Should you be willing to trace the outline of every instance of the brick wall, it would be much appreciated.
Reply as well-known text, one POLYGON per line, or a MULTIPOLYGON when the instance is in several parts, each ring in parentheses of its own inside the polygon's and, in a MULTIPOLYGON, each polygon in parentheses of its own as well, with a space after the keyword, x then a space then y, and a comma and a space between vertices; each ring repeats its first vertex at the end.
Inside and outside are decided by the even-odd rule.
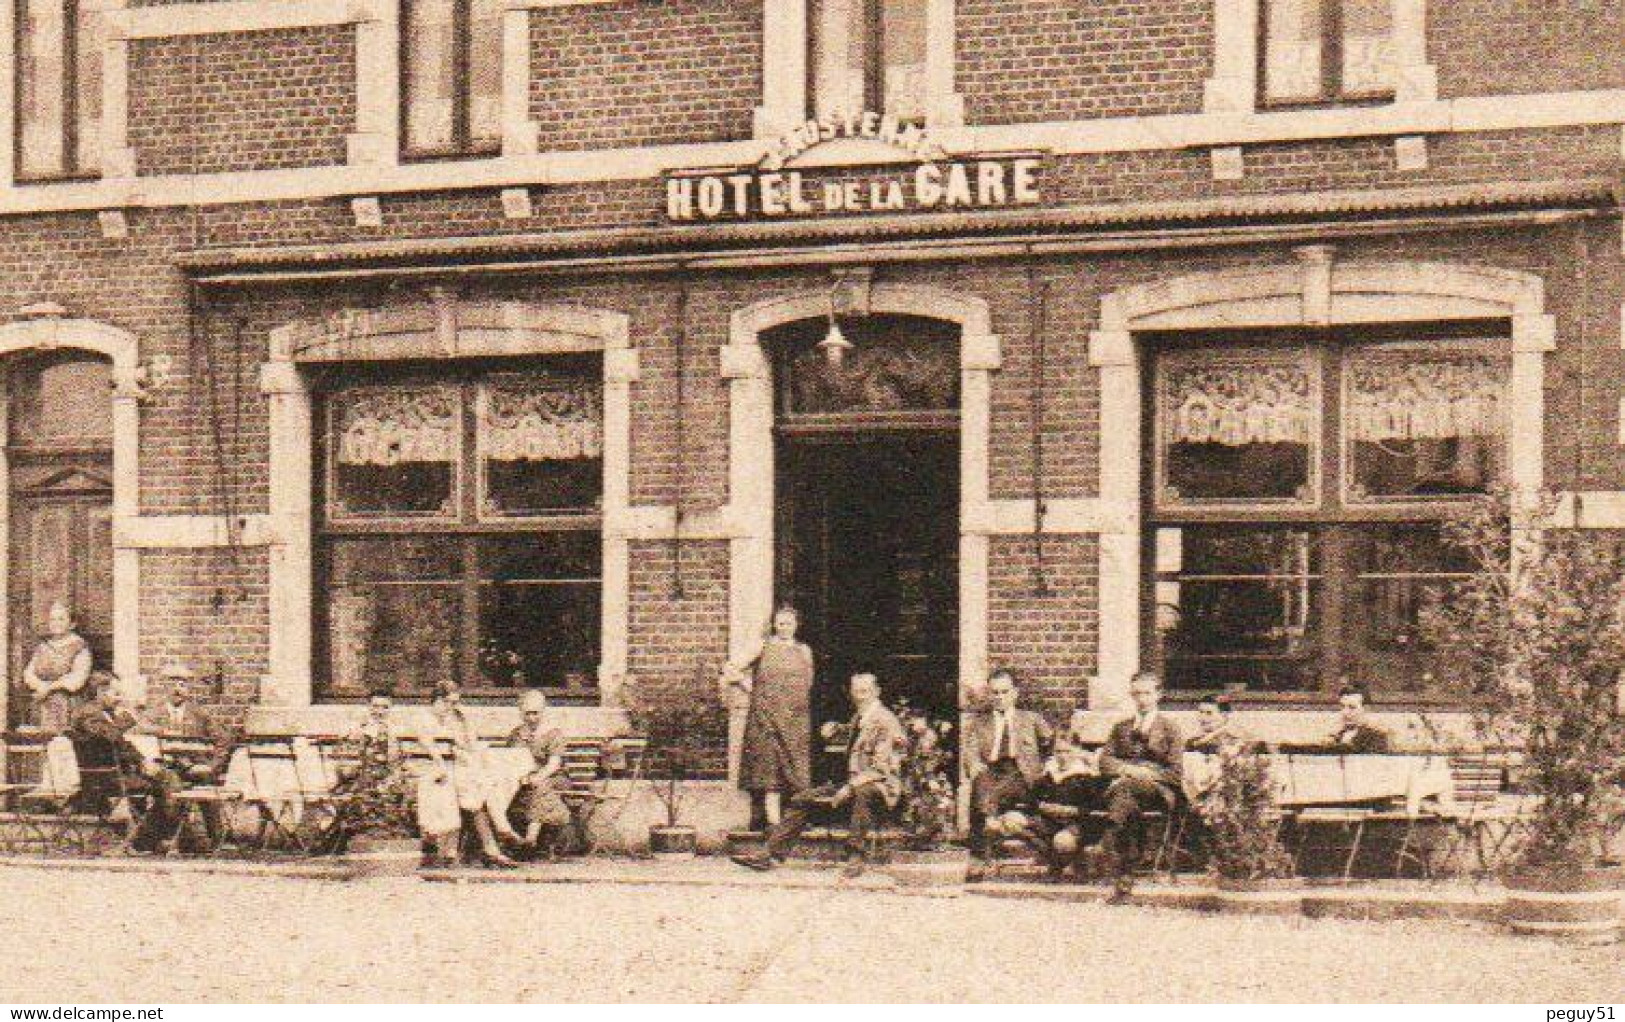
POLYGON ((1212 0, 1171 0, 1150 5, 1140 0, 1083 4, 1068 0, 961 0, 957 6, 957 89, 965 98, 968 124, 987 124, 1200 112, 1204 80, 1212 74, 1212 0))
POLYGON ((989 563, 989 664, 1010 667, 1022 679, 1024 703, 1059 720, 1086 700, 1088 678, 1094 671, 1096 638, 1098 631, 1097 540, 1091 536, 1048 536, 1043 541, 1043 566, 1049 592, 1040 596, 1035 587, 1038 544, 1029 536, 1000 536, 991 541, 989 563))
POLYGON ((750 137, 753 112, 761 97, 761 4, 725 0, 621 0, 615 3, 540 8, 531 13, 531 117, 539 126, 542 150, 566 150, 738 139, 750 137))
POLYGON ((1446 97, 1625 88, 1625 63, 1618 55, 1625 36, 1625 3, 1620 0, 1570 0, 1561 4, 1536 0, 1453 0, 1429 5, 1428 50, 1439 76, 1440 95, 1446 97))
POLYGON ((717 542, 685 542, 677 558, 677 547, 667 542, 636 542, 631 549, 630 675, 650 700, 672 699, 678 692, 699 693, 701 699, 715 707, 713 730, 715 756, 705 769, 713 776, 726 774, 726 724, 716 682, 727 656, 728 589, 728 552, 726 544, 717 542), (673 565, 681 564, 681 595, 673 565))
POLYGON ((349 25, 133 41, 131 45, 129 139, 136 154, 138 173, 149 175, 255 170, 344 164, 347 134, 355 130, 355 37, 349 25))
POLYGON ((140 670, 149 679, 149 698, 154 704, 165 696, 161 673, 170 666, 183 666, 203 682, 217 687, 208 702, 239 709, 255 702, 261 679, 268 669, 267 652, 268 641, 267 561, 264 549, 144 551, 141 557, 142 586, 140 670))

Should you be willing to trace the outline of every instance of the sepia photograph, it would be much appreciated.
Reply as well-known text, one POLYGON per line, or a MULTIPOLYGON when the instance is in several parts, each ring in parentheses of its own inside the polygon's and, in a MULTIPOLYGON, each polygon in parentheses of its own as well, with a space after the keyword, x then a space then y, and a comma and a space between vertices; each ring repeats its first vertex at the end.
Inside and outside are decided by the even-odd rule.
POLYGON ((296 1004, 345 1018, 348 1005, 1135 1005, 1168 1019, 1182 1005, 1470 1006, 1533 1022, 1614 1022, 1625 974, 1625 0, 0 0, 0 1001, 13 1019, 146 1021, 296 1004))

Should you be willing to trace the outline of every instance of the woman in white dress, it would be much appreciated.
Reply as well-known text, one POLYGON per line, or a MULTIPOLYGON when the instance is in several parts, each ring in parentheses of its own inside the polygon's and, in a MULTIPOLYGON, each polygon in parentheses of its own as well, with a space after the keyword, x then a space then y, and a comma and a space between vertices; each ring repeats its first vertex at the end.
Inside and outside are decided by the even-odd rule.
POLYGON ((470 823, 480 848, 481 863, 509 869, 518 864, 501 850, 498 835, 518 845, 520 838, 509 825, 500 806, 492 806, 495 798, 485 747, 461 706, 459 689, 447 683, 435 688, 430 719, 420 737, 433 765, 420 782, 419 819, 425 842, 425 857, 441 863, 455 856, 460 827, 449 832, 438 822, 442 815, 433 809, 426 813, 425 806, 436 807, 445 800, 444 786, 450 785, 461 820, 470 823), (451 756, 447 763, 441 745, 450 744, 451 756))

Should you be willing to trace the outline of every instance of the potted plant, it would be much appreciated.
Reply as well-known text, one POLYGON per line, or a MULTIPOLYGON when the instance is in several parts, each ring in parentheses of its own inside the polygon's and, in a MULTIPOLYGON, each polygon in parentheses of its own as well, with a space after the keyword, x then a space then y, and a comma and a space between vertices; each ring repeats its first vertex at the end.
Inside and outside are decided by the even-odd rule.
POLYGON ((1485 745, 1518 750, 1520 783, 1528 797, 1520 839, 1502 873, 1508 889, 1507 921, 1519 931, 1566 934, 1598 940, 1616 940, 1620 929, 1618 905, 1625 878, 1609 848, 1625 819, 1625 718, 1620 710, 1625 672, 1625 538, 1561 525, 1559 500, 1548 495, 1516 508, 1503 494, 1476 502, 1471 511, 1446 526, 1449 539, 1470 558, 1474 571, 1423 610, 1424 634, 1435 648, 1438 672, 1477 699, 1476 727, 1485 745))
POLYGON ((953 723, 933 720, 924 712, 901 701, 895 709, 906 738, 900 761, 901 792, 897 814, 903 834, 901 847, 894 850, 884 868, 900 885, 919 887, 963 884, 969 860, 966 851, 952 844, 957 828, 957 799, 951 777, 953 723))
POLYGON ((628 678, 623 689, 623 701, 635 728, 649 741, 644 760, 652 787, 663 810, 664 823, 652 825, 649 832, 649 850, 658 858, 693 858, 697 849, 697 830, 681 821, 688 783, 702 776, 708 759, 720 740, 716 733, 723 713, 708 678, 715 675, 697 671, 690 685, 679 687, 657 687, 641 679, 628 678))
POLYGON ((1214 760, 1214 770, 1195 801, 1208 835, 1208 857, 1220 904, 1246 911, 1296 913, 1302 907, 1297 883, 1292 877, 1292 861, 1279 837, 1280 814, 1276 802, 1276 779, 1269 759, 1259 747, 1239 742, 1221 747, 1214 760))

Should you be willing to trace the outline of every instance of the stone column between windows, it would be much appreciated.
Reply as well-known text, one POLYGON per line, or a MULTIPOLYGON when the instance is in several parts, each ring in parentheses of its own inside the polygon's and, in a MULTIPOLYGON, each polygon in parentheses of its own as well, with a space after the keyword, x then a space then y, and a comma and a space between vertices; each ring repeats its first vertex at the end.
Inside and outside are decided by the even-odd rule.
MULTIPOLYGON (((132 349, 126 362, 115 360, 112 383, 113 477, 112 515, 116 527, 136 521, 139 514, 140 402, 143 396, 141 374, 132 349)), ((113 596, 113 670, 130 695, 145 698, 145 681, 140 672, 140 549, 117 542, 112 554, 113 596)))
POLYGON ((619 706, 620 690, 628 670, 630 602, 630 535, 631 385, 640 378, 638 351, 629 347, 624 325, 617 336, 606 341, 603 370, 603 438, 604 450, 602 512, 603 516, 601 582, 601 625, 599 687, 601 705, 619 706))
POLYGON ((1096 670, 1089 683, 1088 708, 1096 710, 1127 704, 1129 681, 1139 665, 1139 643, 1141 432, 1141 382, 1131 333, 1123 328, 1094 331, 1090 339, 1090 363, 1099 370, 1099 496, 1103 506, 1115 509, 1115 513, 1103 516, 1098 542, 1098 616, 1096 670))
MULTIPOLYGON (((269 590, 268 676, 262 682, 260 704, 271 706, 302 707, 312 703, 311 663, 312 649, 312 420, 311 397, 292 359, 275 357, 261 367, 261 391, 267 396, 269 441, 269 506, 271 541, 268 552, 269 590)), ((272 334, 272 352, 288 352, 294 339, 290 328, 281 328, 272 334)))

